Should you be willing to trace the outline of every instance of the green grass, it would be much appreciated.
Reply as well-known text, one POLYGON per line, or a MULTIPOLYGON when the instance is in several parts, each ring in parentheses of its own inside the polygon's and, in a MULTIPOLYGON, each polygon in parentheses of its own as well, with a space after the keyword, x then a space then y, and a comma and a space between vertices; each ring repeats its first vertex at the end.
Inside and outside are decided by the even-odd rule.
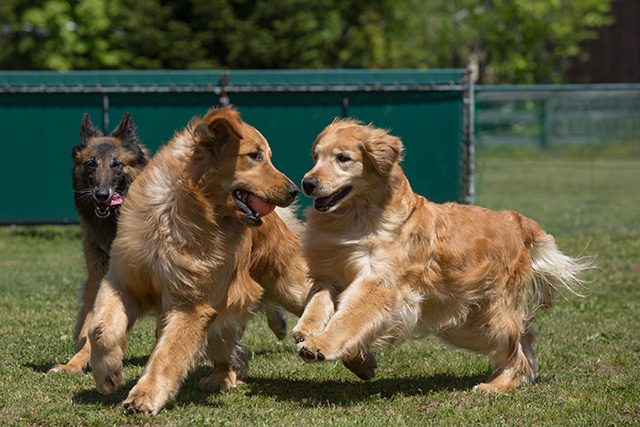
MULTIPOLYGON (((492 373, 488 358, 445 346, 434 339, 410 341, 396 347, 376 351, 379 367, 376 379, 362 383, 338 363, 306 365, 295 355, 293 340, 277 341, 261 316, 251 321, 243 340, 253 355, 246 383, 230 393, 212 394, 198 390, 198 380, 210 370, 202 364, 188 377, 175 402, 155 417, 127 414, 121 404, 142 371, 153 344, 154 318, 145 318, 134 327, 125 359, 125 384, 115 395, 103 396, 96 392, 91 374, 47 374, 53 364, 65 361, 73 354, 71 334, 78 306, 77 294, 85 277, 79 227, 0 227, 0 425, 370 425, 374 426, 431 424, 440 425, 631 425, 640 423, 640 243, 640 160, 595 159, 569 155, 553 159, 543 155, 524 158, 479 154, 476 203, 495 209, 514 208, 535 219, 556 237, 561 248, 570 253, 598 254, 598 270, 591 272, 587 298, 560 299, 553 309, 539 313, 535 324, 539 335, 536 345, 540 367, 539 381, 499 397, 473 394, 471 387, 492 373)), ((290 328, 296 319, 288 317, 290 328)))

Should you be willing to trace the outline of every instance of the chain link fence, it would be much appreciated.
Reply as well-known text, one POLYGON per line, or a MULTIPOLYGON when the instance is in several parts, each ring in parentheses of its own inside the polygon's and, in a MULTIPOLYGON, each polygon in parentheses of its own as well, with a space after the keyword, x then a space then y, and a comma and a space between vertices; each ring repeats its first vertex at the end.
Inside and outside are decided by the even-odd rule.
POLYGON ((633 236, 640 230, 640 192, 637 188, 640 183, 640 84, 619 85, 500 86, 478 87, 476 91, 476 172, 475 177, 476 203, 494 209, 516 209, 536 220, 551 232, 573 234, 596 230, 633 236))
POLYGON ((606 144, 623 143, 640 140, 640 84, 614 84, 610 85, 580 85, 482 86, 476 89, 476 143, 480 146, 503 145, 526 145, 537 144, 547 150, 559 145, 582 144, 606 144))

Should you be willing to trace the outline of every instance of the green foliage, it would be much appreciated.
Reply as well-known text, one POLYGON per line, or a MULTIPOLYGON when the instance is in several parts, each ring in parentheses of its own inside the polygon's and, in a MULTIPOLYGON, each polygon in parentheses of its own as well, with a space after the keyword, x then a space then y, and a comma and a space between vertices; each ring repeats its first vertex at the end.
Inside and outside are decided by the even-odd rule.
POLYGON ((353 68, 444 68, 478 66, 480 82, 543 83, 560 81, 569 58, 580 56, 579 42, 595 36, 595 29, 613 22, 609 15, 611 0, 590 0, 578 1, 556 0, 517 1, 505 0, 371 0, 366 2, 355 0, 4 0, 0 6, 0 69, 210 69, 353 68))
POLYGON ((408 2, 409 10, 415 12, 406 16, 407 34, 411 34, 411 51, 415 55, 407 60, 412 66, 477 68, 479 83, 559 83, 571 59, 580 54, 580 42, 595 37, 597 28, 613 23, 613 18, 609 15, 612 0, 597 0, 577 1, 555 0, 519 1, 505 0, 458 0, 427 2, 415 0, 408 2))
POLYGON ((546 1, 526 1, 492 0, 470 9, 468 25, 475 29, 477 44, 474 48, 474 53, 481 58, 485 58, 481 65, 482 80, 494 79, 500 82, 535 83, 559 83, 568 64, 567 59, 579 55, 579 42, 597 36, 593 29, 614 22, 607 15, 610 9, 610 1, 595 0, 577 1, 550 0, 546 1))
POLYGON ((335 0, 262 0, 256 1, 234 0, 193 0, 186 2, 179 0, 123 0, 127 12, 119 19, 126 36, 117 39, 117 45, 128 51, 127 66, 134 68, 223 68, 256 69, 342 67, 359 67, 375 65, 375 59, 367 52, 375 52, 381 35, 376 26, 393 3, 389 0, 343 2, 335 0))
POLYGON ((4 31, 0 40, 0 50, 5 51, 0 56, 0 63, 6 68, 27 68, 61 70, 101 68, 116 68, 122 59, 121 52, 110 47, 109 39, 114 30, 110 17, 120 10, 121 4, 116 0, 111 1, 97 0, 78 0, 74 1, 58 0, 33 1, 8 0, 14 8, 5 15, 4 31))

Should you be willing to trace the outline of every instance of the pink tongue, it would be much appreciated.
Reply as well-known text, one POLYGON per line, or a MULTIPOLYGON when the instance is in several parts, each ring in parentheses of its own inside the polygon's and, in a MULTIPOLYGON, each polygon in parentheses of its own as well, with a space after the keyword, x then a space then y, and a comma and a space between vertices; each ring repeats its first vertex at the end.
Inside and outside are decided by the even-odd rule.
POLYGON ((263 201, 253 194, 249 194, 247 199, 247 203, 251 208, 253 210, 263 216, 270 214, 275 208, 275 206, 269 204, 263 201))
POLYGON ((114 193, 111 199, 110 204, 112 206, 119 205, 123 203, 123 199, 122 198, 118 193, 114 193))

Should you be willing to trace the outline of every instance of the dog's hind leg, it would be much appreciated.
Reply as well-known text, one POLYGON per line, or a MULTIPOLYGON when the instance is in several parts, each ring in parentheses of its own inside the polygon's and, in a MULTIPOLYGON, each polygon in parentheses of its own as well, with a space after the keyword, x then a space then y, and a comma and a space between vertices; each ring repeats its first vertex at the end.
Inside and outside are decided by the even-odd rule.
POLYGON ((124 403, 125 408, 130 412, 139 412, 156 414, 176 395, 180 384, 199 358, 209 327, 216 318, 217 314, 207 301, 203 303, 175 306, 163 312, 160 317, 161 326, 158 333, 159 337, 152 353, 140 379, 130 392, 124 403))
POLYGON ((528 332, 515 343, 510 353, 506 351, 494 355, 493 358, 496 369, 490 378, 488 382, 476 385, 473 390, 493 394, 500 394, 515 388, 522 383, 530 383, 534 381, 537 376, 538 370, 538 365, 535 357, 535 353, 531 345, 534 338, 534 332, 528 332))
POLYGON ((488 355, 492 358, 495 368, 493 373, 487 382, 476 385, 473 390, 493 394, 501 394, 516 387, 521 384, 533 382, 537 376, 538 366, 532 344, 536 334, 529 329, 527 321, 518 321, 518 316, 512 317, 504 315, 500 318, 495 318, 490 321, 475 319, 470 319, 461 327, 448 329, 438 336, 453 345, 488 355))
POLYGON ((283 340, 286 336, 287 330, 287 324, 280 307, 275 304, 267 304, 264 308, 267 320, 267 323, 269 327, 279 340, 283 340))
POLYGON ((242 378, 248 367, 248 352, 240 342, 245 326, 244 320, 234 320, 235 321, 224 324, 219 328, 214 327, 209 331, 208 346, 208 356, 215 367, 212 374, 204 378, 200 382, 200 387, 206 389, 228 391, 242 383, 242 378))
POLYGON ((477 323, 470 322, 471 328, 466 328, 467 335, 462 334, 458 339, 463 338, 462 341, 449 340, 453 343, 491 356, 495 366, 495 370, 487 382, 479 384, 473 390, 493 394, 500 394, 515 388, 521 384, 531 383, 537 378, 538 366, 534 350, 532 346, 536 334, 531 330, 529 321, 523 318, 519 311, 507 309, 507 306, 502 306, 502 311, 489 321, 482 322, 483 327, 478 327, 477 323))
POLYGON ((351 371, 362 380, 366 381, 374 378, 376 373, 377 366, 377 362, 375 357, 373 353, 368 352, 362 357, 358 357, 348 360, 343 360, 344 366, 351 371))

